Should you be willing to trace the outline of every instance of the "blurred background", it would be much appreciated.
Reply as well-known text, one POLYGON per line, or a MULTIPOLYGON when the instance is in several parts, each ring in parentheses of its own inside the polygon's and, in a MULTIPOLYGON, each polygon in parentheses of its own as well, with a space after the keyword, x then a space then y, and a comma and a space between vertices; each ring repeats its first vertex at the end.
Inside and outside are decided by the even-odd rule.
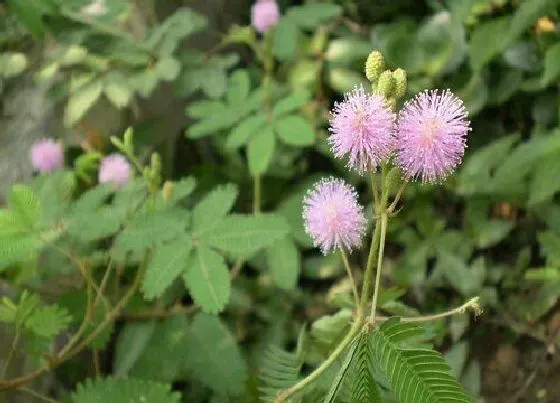
MULTIPOLYGON (((482 402, 560 402, 560 202, 560 106, 559 99, 560 57, 559 0, 277 0, 280 16, 266 30, 251 25, 251 0, 9 0, 0 2, 0 195, 3 199, 10 185, 33 177, 28 150, 40 137, 53 137, 64 144, 66 164, 86 185, 96 182, 95 155, 113 151, 109 138, 133 126, 141 156, 157 151, 162 155, 165 178, 196 177, 200 195, 220 183, 233 182, 240 186, 236 211, 279 211, 294 225, 292 265, 270 274, 259 255, 247 263, 239 277, 225 317, 247 356, 266 337, 295 341, 298 327, 334 310, 337 289, 344 284, 344 269, 337 256, 322 257, 312 246, 301 225, 301 199, 309 185, 322 175, 343 176, 359 188, 367 204, 367 181, 350 172, 331 155, 326 141, 329 112, 334 102, 359 83, 367 84, 362 67, 372 49, 381 50, 390 69, 403 68, 408 72, 408 98, 426 88, 450 88, 464 100, 473 123, 464 160, 457 173, 441 185, 409 185, 401 211, 389 228, 383 311, 389 314, 436 313, 480 295, 485 314, 474 320, 463 314, 431 326, 433 340, 463 384, 482 402), (261 92, 267 93, 265 104, 290 123, 269 141, 251 141, 248 126, 259 120, 261 92), (252 320, 255 316, 275 326, 264 326, 252 320), (257 181, 261 197, 253 199, 257 181)), ((205 401, 204 393, 176 374, 168 378, 187 390, 185 401, 205 401)), ((56 385, 67 385, 80 378, 71 366, 57 371, 56 385)), ((109 371, 118 347, 118 331, 101 357, 109 371)), ((356 266, 365 263, 367 252, 351 255, 356 266)), ((151 378, 156 368, 145 365, 136 372, 151 378)))

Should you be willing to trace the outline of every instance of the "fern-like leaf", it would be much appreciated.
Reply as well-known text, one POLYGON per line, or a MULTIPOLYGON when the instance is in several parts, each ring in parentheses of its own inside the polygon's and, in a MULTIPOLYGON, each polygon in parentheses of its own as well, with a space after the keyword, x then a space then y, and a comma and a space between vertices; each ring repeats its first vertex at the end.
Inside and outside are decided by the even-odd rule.
POLYGON ((169 385, 165 384, 135 379, 118 379, 108 378, 104 379, 88 380, 78 386, 76 391, 72 395, 72 401, 75 403, 97 403, 101 402, 122 403, 145 403, 149 402, 166 403, 180 403, 180 393, 172 392, 169 385))
POLYGON ((387 378, 397 399, 401 403, 471 403, 472 400, 457 381, 451 374, 451 369, 440 354, 435 351, 427 349, 413 348, 406 345, 406 341, 423 334, 422 328, 416 325, 408 323, 400 323, 399 318, 391 318, 374 331, 371 337, 371 345, 375 361, 387 378))
POLYGON ((48 338, 54 337, 63 330, 66 329, 72 320, 72 318, 69 314, 67 309, 59 306, 55 304, 50 306, 43 307, 36 309, 33 313, 25 322, 26 327, 38 335, 48 338))
POLYGON ((260 395, 260 399, 265 402, 273 402, 280 391, 290 387, 297 382, 303 362, 302 357, 296 353, 289 353, 274 345, 270 345, 267 349, 260 367, 259 375, 261 386, 259 387, 260 395))
POLYGON ((378 386, 373 376, 373 352, 369 341, 369 337, 367 333, 362 333, 359 337, 358 342, 358 346, 354 357, 352 369, 353 379, 351 399, 351 403, 359 403, 364 402, 377 403, 381 402, 380 391, 378 386))

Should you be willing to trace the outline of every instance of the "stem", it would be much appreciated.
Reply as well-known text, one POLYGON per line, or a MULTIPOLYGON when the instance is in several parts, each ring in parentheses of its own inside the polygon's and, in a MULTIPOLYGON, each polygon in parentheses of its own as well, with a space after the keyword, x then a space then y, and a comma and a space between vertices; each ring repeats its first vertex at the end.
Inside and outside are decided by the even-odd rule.
POLYGON ((401 185, 397 192, 393 201, 389 207, 388 207, 387 211, 390 215, 395 209, 406 187, 408 183, 408 182, 404 181, 401 185))
MULTIPOLYGON (((482 309, 480 305, 480 297, 474 297, 462 305, 453 309, 437 314, 423 316, 413 317, 401 317, 400 320, 401 322, 412 323, 420 323, 438 320, 457 314, 461 314, 466 313, 470 308, 477 317, 482 313, 482 309)), ((389 319, 389 317, 384 316, 375 317, 377 321, 385 321, 389 319)))
POLYGON ((370 172, 370 177, 372 192, 374 204, 376 207, 379 203, 379 197, 376 182, 376 176, 374 172, 370 172))
POLYGON ((376 220, 374 232, 371 242, 364 280, 362 287, 361 299, 360 304, 362 312, 365 311, 368 301, 368 297, 371 293, 371 284, 373 277, 373 272, 374 258, 377 253, 377 249, 379 245, 380 231, 380 227, 379 220, 376 220))
POLYGON ((94 303, 94 307, 95 306, 99 303, 99 299, 102 297, 108 282, 112 268, 113 264, 113 259, 114 258, 110 257, 108 265, 99 287, 99 292, 96 296, 94 303))
POLYGON ((356 307, 358 314, 358 316, 361 316, 360 300, 359 297, 356 283, 345 251, 341 246, 340 250, 341 256, 345 267, 351 282, 352 289, 354 297, 356 307))
POLYGON ((258 175, 254 177, 254 186, 253 205, 253 209, 255 214, 260 213, 261 209, 261 177, 262 176, 258 175))
POLYGON ((27 393, 36 398, 42 401, 52 403, 59 403, 56 399, 52 399, 33 390, 28 388, 22 387, 17 390, 27 393))
POLYGON ((381 224, 380 245, 378 251, 378 255, 376 272, 376 276, 371 312, 370 317, 370 321, 375 324, 375 317, 376 313, 379 290, 382 267, 383 258, 385 246, 387 225, 388 218, 386 213, 381 213, 381 224))
POLYGON ((15 353, 17 346, 18 343, 21 336, 21 327, 17 326, 13 341, 11 345, 10 350, 3 367, 2 372, 2 378, 6 378, 7 371, 15 353))
POLYGON ((275 401, 277 403, 282 403, 286 402, 288 398, 301 391, 316 380, 320 376, 336 361, 346 348, 354 339, 354 338, 361 329, 363 322, 363 317, 360 316, 353 325, 347 335, 325 361, 305 378, 295 384, 291 387, 279 393, 275 401))

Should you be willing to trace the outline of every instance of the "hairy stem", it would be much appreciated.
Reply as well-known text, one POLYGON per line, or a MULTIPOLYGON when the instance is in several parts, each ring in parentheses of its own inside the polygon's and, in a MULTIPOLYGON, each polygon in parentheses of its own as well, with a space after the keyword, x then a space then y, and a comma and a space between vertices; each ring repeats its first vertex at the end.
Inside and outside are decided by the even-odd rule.
POLYGON ((395 209, 408 183, 409 182, 405 181, 401 185, 397 192, 393 201, 390 205, 387 210, 388 214, 391 214, 395 209))
POLYGON ((381 223, 380 224, 381 230, 378 252, 375 284, 372 303, 370 317, 370 321, 375 324, 377 305, 382 267, 386 238, 387 224, 388 219, 386 213, 382 213, 380 219, 381 223))
POLYGON ((356 319, 356 320, 349 331, 346 336, 336 348, 324 362, 306 377, 291 387, 279 393, 275 401, 277 403, 284 403, 292 396, 302 391, 311 384, 318 378, 339 358, 361 329, 364 321, 362 315, 356 319))
POLYGON ((350 280, 353 293, 358 316, 361 316, 361 312, 360 301, 356 283, 349 263, 348 258, 344 249, 341 246, 340 250, 341 256, 348 275, 350 280))
MULTIPOLYGON (((482 313, 482 309, 480 305, 480 297, 474 297, 462 305, 453 309, 440 313, 431 315, 412 317, 401 317, 400 320, 401 322, 412 323, 420 323, 434 321, 442 319, 457 314, 465 314, 468 310, 472 310, 477 317, 482 313)), ((384 321, 388 319, 388 317, 377 317, 376 320, 380 321, 384 321)))

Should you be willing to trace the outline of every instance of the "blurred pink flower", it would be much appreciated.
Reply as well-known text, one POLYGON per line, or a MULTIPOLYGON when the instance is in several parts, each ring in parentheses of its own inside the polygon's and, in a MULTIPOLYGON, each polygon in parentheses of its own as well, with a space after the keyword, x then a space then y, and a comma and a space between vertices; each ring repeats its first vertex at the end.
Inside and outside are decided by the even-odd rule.
POLYGON ((348 166, 362 174, 368 170, 374 171, 378 165, 388 159, 394 148, 395 122, 395 115, 388 106, 384 97, 378 94, 367 94, 361 86, 346 94, 343 102, 336 103, 331 113, 329 142, 335 156, 340 158, 348 154, 349 159, 348 166))
POLYGON ((397 140, 397 163, 403 170, 406 176, 414 179, 418 178, 423 182, 438 182, 444 180, 460 164, 466 145, 466 136, 471 129, 468 114, 461 100, 448 90, 442 91, 439 95, 437 90, 420 92, 414 99, 407 102, 399 114, 397 140))
POLYGON ((324 255, 336 248, 343 247, 349 250, 360 244, 365 226, 365 219, 362 206, 357 202, 357 194, 353 188, 340 179, 328 178, 316 183, 313 189, 304 198, 303 216, 306 230, 313 240, 315 246, 319 247, 324 255))
POLYGON ((256 31, 260 33, 264 33, 270 29, 273 25, 277 24, 280 18, 280 11, 278 5, 275 0, 259 0, 251 7, 251 24, 255 27, 256 31))
POLYGON ((132 175, 132 171, 130 165, 124 156, 115 152, 105 157, 101 160, 98 177, 99 183, 112 183, 120 187, 127 183, 130 179, 132 175))
POLYGON ((62 168, 64 164, 64 152, 62 144, 49 138, 43 138, 33 144, 30 151, 30 158, 32 166, 34 169, 42 173, 49 173, 62 168))

